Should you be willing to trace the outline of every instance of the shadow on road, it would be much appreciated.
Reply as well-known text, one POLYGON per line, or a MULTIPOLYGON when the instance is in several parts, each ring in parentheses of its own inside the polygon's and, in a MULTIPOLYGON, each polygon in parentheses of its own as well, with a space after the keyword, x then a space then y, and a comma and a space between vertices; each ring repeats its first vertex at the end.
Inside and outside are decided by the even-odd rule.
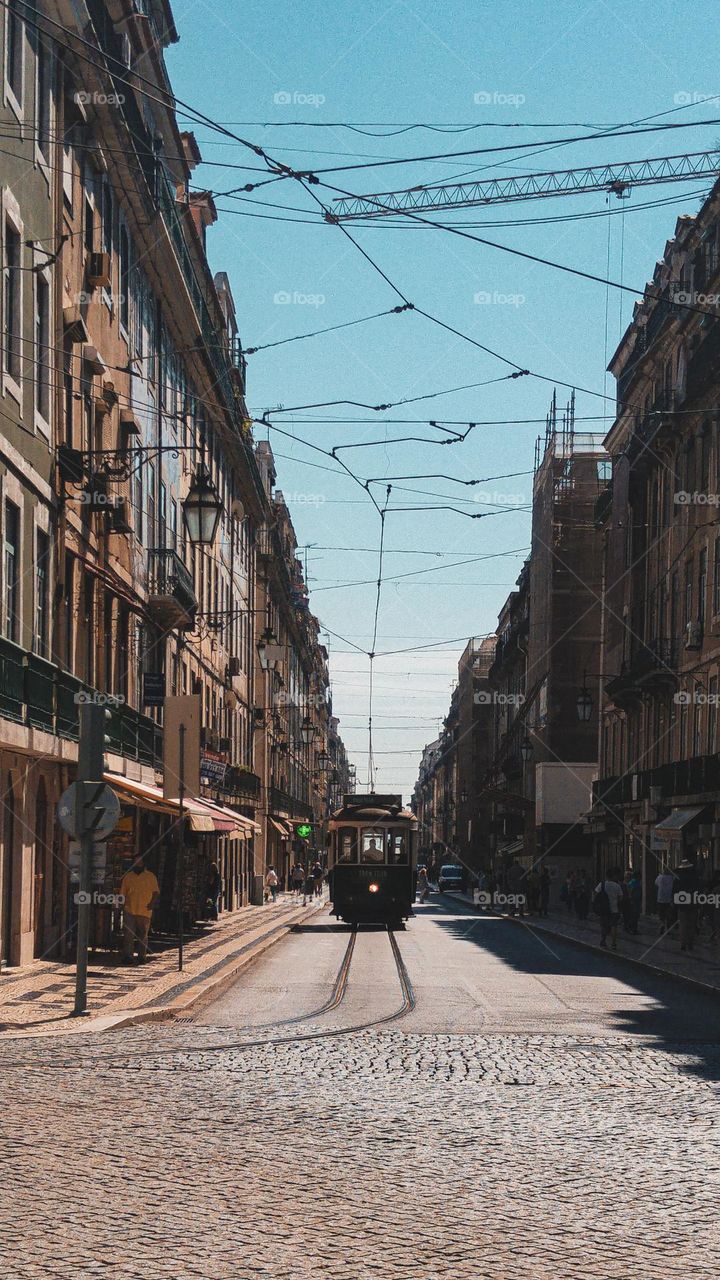
POLYGON ((678 1063, 678 1070, 709 1080, 720 1081, 720 1001, 711 993, 705 993, 670 976, 654 975, 631 964, 618 953, 596 954, 572 942, 533 930, 531 922, 510 921, 502 917, 475 913, 472 907, 436 899, 419 910, 445 931, 488 952, 517 971, 540 977, 584 977, 600 983, 609 980, 622 983, 629 991, 638 993, 638 1007, 623 1003, 612 1011, 608 1030, 617 1033, 636 1035, 647 1044, 693 1060, 678 1063), (476 925, 468 933, 468 919, 475 916, 476 925), (652 1006, 641 1007, 648 1000, 652 1000, 652 1006))

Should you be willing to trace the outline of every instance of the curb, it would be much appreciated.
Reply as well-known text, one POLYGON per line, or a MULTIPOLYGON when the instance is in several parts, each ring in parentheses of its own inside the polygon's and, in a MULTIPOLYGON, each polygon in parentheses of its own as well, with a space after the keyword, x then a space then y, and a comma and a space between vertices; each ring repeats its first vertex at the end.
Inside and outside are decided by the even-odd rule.
MULTIPOLYGON (((305 908, 291 919, 278 923, 267 933, 249 943, 231 958, 214 974, 204 980, 200 974, 196 984, 166 1004, 125 1009, 80 1020, 73 1025, 61 1030, 38 1029, 34 1033, 20 1032, 20 1038, 43 1038, 76 1033, 106 1032, 153 1022, 166 1022, 180 1014, 186 1014, 212 1001, 233 984, 238 974, 291 932, 295 927, 323 911, 328 906, 327 901, 305 908)), ((9 1038, 19 1038, 17 1034, 9 1038)))
MULTIPOLYGON (((640 958, 607 948, 603 948, 596 943, 576 938, 561 931, 534 922, 531 924, 510 915, 498 917, 517 926, 522 924, 531 931, 535 928, 540 935, 544 934, 585 949, 599 955, 607 957, 612 956, 652 974, 656 977, 682 982, 707 994, 720 995, 720 986, 703 980, 660 967, 640 958)), ((471 909, 475 905, 464 899, 454 899, 471 909)))
POLYGON ((279 923, 266 934, 247 945, 247 950, 233 957, 216 974, 202 982, 201 978, 197 985, 165 1005, 121 1011, 116 1015, 106 1015, 111 1021, 104 1020, 104 1026, 87 1026, 86 1030, 117 1030, 150 1022, 165 1022, 180 1014, 188 1013, 210 1003, 232 985, 238 974, 293 930, 294 927, 322 911, 327 904, 323 902, 321 906, 315 906, 305 909, 290 921, 279 923))

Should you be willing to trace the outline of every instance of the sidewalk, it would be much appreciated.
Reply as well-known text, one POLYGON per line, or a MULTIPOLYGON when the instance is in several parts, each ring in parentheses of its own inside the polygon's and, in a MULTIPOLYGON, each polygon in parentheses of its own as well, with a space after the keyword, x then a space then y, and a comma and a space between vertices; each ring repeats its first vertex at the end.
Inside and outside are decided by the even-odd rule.
POLYGON ((40 960, 19 970, 7 969, 0 972, 0 1040, 5 1036, 82 1033, 152 1020, 163 1020, 184 1012, 220 993, 249 962, 303 921, 327 906, 325 898, 305 907, 290 895, 282 895, 275 904, 245 907, 231 914, 222 914, 218 922, 204 926, 202 932, 185 943, 183 973, 178 972, 177 947, 151 952, 147 966, 123 966, 117 953, 90 953, 88 972, 88 1017, 73 1018, 75 964, 40 960))
MULTIPOLYGON (((654 972, 672 976, 720 993, 720 940, 714 943, 707 942, 708 932, 705 924, 702 938, 696 942, 693 953, 680 952, 676 927, 662 939, 659 935, 659 922, 653 917, 641 916, 638 936, 628 935, 620 923, 618 930, 618 944, 617 951, 600 947, 600 923, 592 914, 583 922, 563 908, 550 911, 547 917, 527 916, 521 921, 519 917, 502 917, 517 925, 524 924, 532 930, 572 941, 608 956, 617 956, 654 972)), ((451 894, 469 904, 473 904, 472 894, 451 894)))

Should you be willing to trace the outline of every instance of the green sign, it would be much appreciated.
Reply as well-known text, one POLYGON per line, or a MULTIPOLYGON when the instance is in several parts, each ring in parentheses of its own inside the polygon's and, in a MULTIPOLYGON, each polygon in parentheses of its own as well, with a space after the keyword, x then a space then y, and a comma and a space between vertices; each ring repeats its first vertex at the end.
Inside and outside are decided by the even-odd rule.
POLYGON ((310 839, 313 833, 313 826, 309 823, 297 823, 294 828, 295 834, 299 839, 306 840, 310 839))

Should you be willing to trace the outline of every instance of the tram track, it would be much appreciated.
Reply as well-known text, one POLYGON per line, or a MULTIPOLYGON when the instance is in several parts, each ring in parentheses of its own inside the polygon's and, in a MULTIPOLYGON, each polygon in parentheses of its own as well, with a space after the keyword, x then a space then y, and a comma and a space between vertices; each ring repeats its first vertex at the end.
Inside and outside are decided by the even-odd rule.
MULTIPOLYGON (((349 1026, 323 1029, 291 1035, 272 1036, 202 1045, 152 1050, 142 1055, 142 1066, 155 1071, 159 1067, 151 1065, 151 1059, 168 1058, 178 1054, 187 1055, 251 1050, 261 1048, 291 1046, 296 1044, 327 1039, 335 1039, 371 1030, 400 1020, 416 1007, 416 998, 410 977, 393 930, 386 925, 388 937, 402 996, 401 1004, 388 1014, 349 1026)), ((310 1014, 269 1024, 269 1027, 286 1026, 309 1021, 340 1007, 347 991, 352 961, 355 951, 358 929, 354 926, 336 977, 331 994, 321 1007, 310 1014)), ((134 1055, 130 1051, 122 1054, 90 1058, 83 1057, 77 1062, 44 1063, 47 1069, 83 1069, 108 1066, 112 1069, 127 1070, 134 1055)), ((6 1067, 27 1065, 21 1061, 1 1064, 6 1067)))

